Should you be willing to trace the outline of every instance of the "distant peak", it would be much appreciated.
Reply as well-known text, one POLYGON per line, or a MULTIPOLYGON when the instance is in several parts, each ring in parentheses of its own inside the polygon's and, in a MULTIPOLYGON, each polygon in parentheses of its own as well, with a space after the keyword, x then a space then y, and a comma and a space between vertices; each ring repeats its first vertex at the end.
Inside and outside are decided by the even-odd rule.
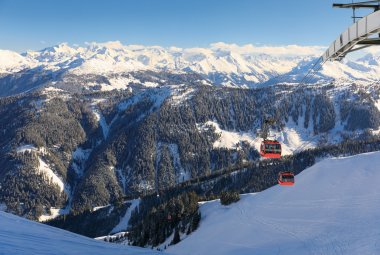
POLYGON ((367 54, 362 57, 357 59, 357 61, 361 61, 361 62, 365 61, 374 60, 375 58, 375 56, 371 53, 369 53, 367 54))
POLYGON ((64 53, 71 53, 75 51, 75 49, 69 46, 70 45, 66 42, 62 42, 64 43, 61 43, 51 47, 48 47, 40 51, 41 52, 47 52, 64 53))

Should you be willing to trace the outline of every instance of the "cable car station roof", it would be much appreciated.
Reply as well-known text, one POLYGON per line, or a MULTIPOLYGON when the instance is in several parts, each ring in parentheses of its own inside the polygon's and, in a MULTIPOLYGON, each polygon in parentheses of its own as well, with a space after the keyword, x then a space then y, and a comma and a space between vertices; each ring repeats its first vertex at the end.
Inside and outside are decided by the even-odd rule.
MULTIPOLYGON (((379 6, 380 1, 369 1, 365 2, 348 4, 334 4, 333 7, 346 8, 353 8, 354 11, 357 8, 372 8, 376 11, 358 20, 341 34, 338 37, 330 46, 325 52, 322 57, 324 62, 328 60, 340 60, 346 56, 350 52, 374 45, 380 45, 380 37, 373 38, 373 35, 380 33, 380 13, 379 6), (357 48, 354 46, 361 46, 357 48), (370 4, 372 3, 378 3, 376 4, 370 4)), ((359 17, 353 16, 354 20, 359 17)))

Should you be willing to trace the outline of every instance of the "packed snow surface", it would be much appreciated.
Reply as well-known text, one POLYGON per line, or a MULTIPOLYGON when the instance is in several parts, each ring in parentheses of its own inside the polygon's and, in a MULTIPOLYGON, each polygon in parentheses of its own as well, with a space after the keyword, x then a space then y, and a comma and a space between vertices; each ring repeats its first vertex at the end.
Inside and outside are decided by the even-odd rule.
POLYGON ((380 152, 376 152, 344 158, 335 158, 323 160, 296 176, 295 187, 284 187, 277 185, 262 192, 255 194, 242 195, 239 202, 226 206, 221 206, 218 200, 205 203, 201 205, 202 220, 198 229, 175 246, 169 246, 168 252, 175 254, 219 254, 237 254, 241 255, 250 254, 325 254, 356 254, 380 254, 380 192, 378 185, 380 178, 380 152))
POLYGON ((61 192, 65 190, 68 194, 68 191, 67 191, 64 183, 54 172, 47 163, 40 158, 38 158, 39 162, 38 172, 45 174, 45 176, 51 180, 52 182, 53 183, 58 185, 61 191, 61 192))
POLYGON ((147 249, 131 247, 103 242, 85 237, 66 231, 31 221, 0 211, 0 254, 25 255, 25 254, 32 255, 80 255, 84 254, 99 255, 103 255, 110 254, 114 255, 155 254, 163 254, 162 252, 158 253, 147 249))
POLYGON ((111 232, 112 233, 117 233, 125 230, 128 228, 129 224, 128 224, 133 211, 137 207, 138 207, 140 203, 140 199, 135 199, 131 201, 131 205, 130 206, 127 210, 124 216, 120 219, 119 224, 114 227, 111 232))

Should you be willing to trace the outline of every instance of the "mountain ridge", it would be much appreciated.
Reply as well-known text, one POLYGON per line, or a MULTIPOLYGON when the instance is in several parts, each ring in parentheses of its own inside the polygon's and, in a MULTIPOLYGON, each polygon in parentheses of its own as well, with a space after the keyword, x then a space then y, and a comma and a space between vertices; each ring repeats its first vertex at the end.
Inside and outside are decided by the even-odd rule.
MULTIPOLYGON (((63 43, 37 51, 28 51, 21 54, 4 50, 0 51, 0 77, 15 78, 21 76, 25 73, 42 72, 53 77, 59 77, 63 75, 84 77, 94 75, 101 76, 108 80, 110 87, 106 88, 96 86, 90 82, 85 82, 82 86, 98 90, 120 89, 120 81, 111 80, 113 77, 135 72, 146 72, 144 71, 183 73, 196 73, 215 85, 248 88, 279 83, 299 83, 322 51, 323 47, 306 47, 296 46, 272 47, 247 45, 241 46, 232 44, 216 43, 207 48, 184 48, 132 45, 124 45, 117 41, 105 43, 88 43, 85 47, 73 46, 63 43)), ((360 57, 356 61, 348 60, 341 62, 327 62, 320 72, 316 73, 314 78, 311 82, 323 81, 327 82, 336 80, 365 82, 366 83, 377 82, 380 75, 380 61, 378 56, 368 52, 364 57, 360 57)), ((122 81, 128 84, 127 80, 122 81)), ((50 82, 54 81, 51 77, 50 82)))

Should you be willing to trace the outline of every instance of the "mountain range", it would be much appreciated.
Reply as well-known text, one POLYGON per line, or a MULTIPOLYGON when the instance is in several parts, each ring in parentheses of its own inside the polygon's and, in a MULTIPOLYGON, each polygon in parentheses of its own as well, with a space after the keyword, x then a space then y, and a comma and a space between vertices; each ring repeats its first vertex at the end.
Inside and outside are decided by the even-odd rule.
MULTIPOLYGON (((64 43, 37 51, 29 51, 20 54, 6 50, 0 50, 0 70, 1 80, 9 82, 10 78, 19 79, 23 76, 30 78, 31 72, 43 75, 45 79, 40 78, 39 86, 49 83, 58 83, 68 77, 76 76, 82 79, 81 86, 86 89, 99 90, 125 89, 129 84, 139 81, 131 74, 135 72, 144 71, 184 73, 196 73, 207 79, 210 84, 234 87, 250 88, 277 83, 295 83, 301 80, 322 52, 323 47, 304 47, 298 46, 276 47, 256 47, 252 45, 239 46, 232 44, 216 43, 207 48, 185 48, 132 45, 122 45, 119 41, 103 43, 88 43, 85 47, 73 46, 64 43), (96 82, 88 78, 93 76, 101 77, 102 81, 96 82)), ((380 72, 380 58, 376 55, 369 53, 355 60, 345 60, 341 62, 327 62, 310 82, 339 80, 361 82, 375 82, 379 80, 380 72)), ((154 87, 159 85, 160 81, 144 82, 146 87, 154 87)), ((23 92, 25 90, 11 88, 7 91, 23 92)), ((8 95, 12 93, 2 91, 2 95, 8 95)), ((25 87, 26 92, 32 88, 25 87)))
POLYGON ((125 46, 118 42, 91 43, 84 47, 61 44, 38 51, 30 51, 21 54, 0 50, 0 174, 0 209, 35 220, 44 221, 54 219, 52 224, 91 237, 110 234, 114 229, 131 232, 130 242, 140 246, 156 246, 167 239, 181 224, 182 233, 194 231, 199 220, 195 195, 209 199, 218 197, 223 191, 258 192, 274 185, 277 172, 289 168, 298 173, 322 157, 330 155, 349 155, 378 149, 380 122, 380 58, 375 54, 367 54, 354 61, 328 62, 308 79, 312 84, 299 83, 322 52, 324 47, 288 46, 284 47, 242 46, 218 43, 206 48, 185 49, 129 45, 125 46), (270 128, 270 137, 281 142, 284 158, 274 163, 261 159, 258 152, 262 139, 260 135, 263 121, 269 116, 276 121, 270 128), (178 215, 163 227, 156 228, 154 224, 163 220, 169 212, 178 215), (119 227, 118 222, 126 213, 125 222, 119 227), (150 226, 159 232, 150 232, 150 226))

